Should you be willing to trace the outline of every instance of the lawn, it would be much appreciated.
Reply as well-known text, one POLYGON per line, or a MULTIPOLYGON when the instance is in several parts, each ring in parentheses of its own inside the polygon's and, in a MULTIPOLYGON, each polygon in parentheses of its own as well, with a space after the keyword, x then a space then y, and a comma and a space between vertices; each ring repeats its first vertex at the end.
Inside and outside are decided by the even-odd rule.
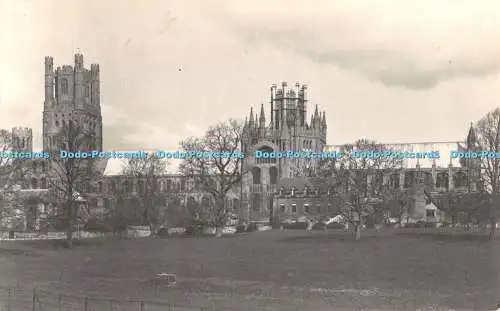
MULTIPOLYGON (((20 289, 26 289, 27 303, 34 283, 39 291, 41 310, 52 310, 48 306, 55 303, 55 292, 75 294, 73 306, 79 296, 89 296, 92 310, 112 310, 106 303, 97 301, 96 297, 111 297, 120 301, 130 297, 141 297, 146 300, 167 300, 176 305, 209 306, 219 310, 288 310, 428 310, 491 310, 500 300, 500 241, 486 242, 474 235, 445 235, 434 233, 421 234, 384 231, 377 233, 366 232, 360 241, 353 240, 350 234, 342 232, 317 232, 307 233, 300 230, 259 232, 220 238, 143 238, 123 240, 87 240, 70 250, 58 247, 57 241, 37 241, 0 244, 0 286, 9 287, 18 284, 20 289), (148 281, 158 272, 176 273, 179 281, 177 287, 155 291, 148 281)), ((122 302, 122 310, 138 310, 137 305, 126 307, 122 302)), ((144 310, 169 310, 160 306, 144 310)), ((174 310, 200 310, 178 308, 174 310)))

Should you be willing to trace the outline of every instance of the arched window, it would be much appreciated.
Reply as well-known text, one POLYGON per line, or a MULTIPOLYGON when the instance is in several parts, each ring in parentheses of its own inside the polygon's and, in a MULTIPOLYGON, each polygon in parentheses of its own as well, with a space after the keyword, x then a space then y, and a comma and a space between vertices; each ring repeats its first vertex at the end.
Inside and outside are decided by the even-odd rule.
POLYGON ((270 181, 271 184, 277 184, 278 175, 278 171, 276 167, 275 168, 274 166, 269 169, 270 181))
POLYGON ((166 189, 168 192, 172 190, 172 182, 169 178, 167 181, 167 189, 166 189))
POLYGON ((428 172, 425 172, 424 175, 424 185, 428 187, 432 187, 434 182, 433 180, 432 173, 428 172))
POLYGON ((259 167, 255 167, 252 169, 253 183, 254 184, 261 184, 261 169, 259 167))
POLYGON ((123 191, 126 193, 130 192, 130 188, 129 181, 127 180, 125 180, 123 184, 123 191))
POLYGON ((38 182, 36 178, 32 178, 31 182, 32 188, 33 189, 37 189, 38 187, 38 182))
POLYGON ((47 189, 47 184, 46 179, 44 176, 41 181, 42 183, 42 189, 47 189))
POLYGON ((68 80, 64 78, 62 79, 61 80, 61 90, 62 94, 68 94, 68 80))
POLYGON ((252 196, 252 210, 258 212, 260 211, 261 207, 261 198, 260 194, 256 193, 255 192, 252 196))
POLYGON ((463 187, 467 186, 467 176, 465 172, 461 171, 460 171, 453 175, 454 182, 454 186, 457 187, 463 187))
POLYGON ((139 180, 138 183, 138 192, 142 194, 145 193, 145 185, 143 180, 139 180))
POLYGON ((440 172, 442 173, 438 173, 436 180, 436 187, 439 188, 448 188, 448 173, 446 172, 440 172))
POLYGON ((110 202, 108 198, 104 198, 103 201, 103 206, 105 210, 109 210, 110 208, 110 202))
POLYGON ((415 177, 415 175, 413 171, 407 171, 409 172, 405 172, 404 185, 405 188, 409 188, 413 184, 415 177))

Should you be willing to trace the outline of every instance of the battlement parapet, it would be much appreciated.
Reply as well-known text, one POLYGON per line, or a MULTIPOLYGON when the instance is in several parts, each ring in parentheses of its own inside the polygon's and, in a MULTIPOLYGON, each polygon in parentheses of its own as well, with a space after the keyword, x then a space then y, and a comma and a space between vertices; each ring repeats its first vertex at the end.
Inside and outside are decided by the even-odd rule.
POLYGON ((26 127, 13 127, 12 130, 12 134, 16 136, 32 136, 32 128, 26 127))
POLYGON ((73 67, 70 65, 63 65, 62 67, 58 67, 57 69, 57 73, 62 74, 72 74, 74 71, 73 67))

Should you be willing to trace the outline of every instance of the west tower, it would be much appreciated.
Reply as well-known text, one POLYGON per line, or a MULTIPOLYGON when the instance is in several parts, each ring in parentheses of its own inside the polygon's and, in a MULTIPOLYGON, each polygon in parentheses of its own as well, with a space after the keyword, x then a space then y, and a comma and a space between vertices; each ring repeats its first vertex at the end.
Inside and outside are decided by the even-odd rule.
POLYGON ((103 142, 102 135, 102 119, 100 101, 100 73, 98 64, 91 64, 90 69, 85 68, 82 54, 78 53, 74 55, 74 66, 69 65, 65 65, 58 67, 54 70, 53 57, 49 56, 45 57, 45 96, 43 114, 43 149, 46 151, 53 151, 59 147, 55 141, 54 136, 60 131, 63 126, 72 122, 80 127, 91 135, 92 139, 92 144, 89 149, 102 151, 103 142))

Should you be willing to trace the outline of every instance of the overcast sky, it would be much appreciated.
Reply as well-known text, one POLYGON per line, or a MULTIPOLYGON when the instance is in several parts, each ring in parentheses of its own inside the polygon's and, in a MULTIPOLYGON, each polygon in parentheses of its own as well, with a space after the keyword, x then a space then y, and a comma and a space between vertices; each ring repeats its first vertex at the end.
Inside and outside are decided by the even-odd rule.
POLYGON ((451 141, 464 138, 469 124, 500 104, 500 2, 495 0, 365 1, 306 0, 302 1, 242 0, 115 1, 110 0, 52 1, 1 0, 0 5, 0 127, 24 126, 33 127, 38 148, 41 136, 44 70, 44 56, 52 55, 56 66, 73 63, 73 55, 79 49, 84 55, 85 66, 100 63, 105 149, 176 149, 179 141, 189 136, 202 134, 209 125, 230 118, 244 118, 251 106, 259 111, 261 102, 268 103, 270 85, 284 80, 292 84, 299 81, 309 85, 310 112, 315 104, 327 112, 329 144, 342 144, 365 136, 383 142, 451 141))

